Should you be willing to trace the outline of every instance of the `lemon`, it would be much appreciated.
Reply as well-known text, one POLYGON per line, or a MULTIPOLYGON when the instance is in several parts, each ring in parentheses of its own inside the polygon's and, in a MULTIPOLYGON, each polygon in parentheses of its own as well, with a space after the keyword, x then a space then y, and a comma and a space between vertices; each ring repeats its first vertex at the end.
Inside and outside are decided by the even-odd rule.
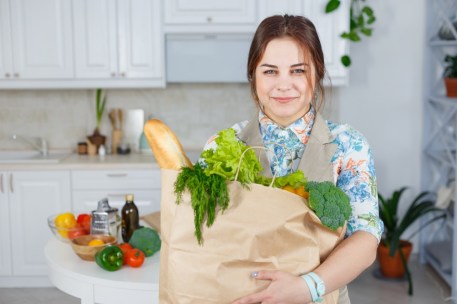
POLYGON ((91 240, 88 244, 88 246, 98 246, 103 245, 105 244, 103 240, 99 239, 95 239, 91 240))

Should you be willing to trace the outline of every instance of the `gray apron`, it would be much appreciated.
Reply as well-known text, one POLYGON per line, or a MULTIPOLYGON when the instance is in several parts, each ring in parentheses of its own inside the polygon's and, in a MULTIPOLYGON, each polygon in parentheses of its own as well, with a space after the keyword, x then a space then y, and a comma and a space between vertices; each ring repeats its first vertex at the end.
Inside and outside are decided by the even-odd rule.
MULTIPOLYGON (((317 113, 311 133, 303 155, 298 167, 299 170, 303 171, 308 180, 317 181, 317 182, 326 181, 336 182, 333 175, 333 167, 331 160, 337 149, 336 144, 331 143, 334 139, 329 130, 325 121, 319 113, 317 113)), ((260 132, 258 118, 258 113, 238 135, 239 139, 250 146, 263 146, 263 141, 260 132)), ((265 153, 260 150, 255 150, 263 169, 262 175, 272 177, 270 165, 265 153)), ((350 301, 346 285, 340 289, 338 304, 350 304, 350 301)))

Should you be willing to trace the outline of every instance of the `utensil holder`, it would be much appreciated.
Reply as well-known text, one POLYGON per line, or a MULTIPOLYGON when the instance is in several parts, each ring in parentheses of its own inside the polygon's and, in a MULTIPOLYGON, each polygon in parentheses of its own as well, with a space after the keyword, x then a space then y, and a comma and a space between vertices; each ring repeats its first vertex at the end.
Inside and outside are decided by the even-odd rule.
POLYGON ((118 129, 116 129, 112 131, 112 154, 117 154, 117 149, 119 146, 121 142, 123 134, 122 130, 118 129))

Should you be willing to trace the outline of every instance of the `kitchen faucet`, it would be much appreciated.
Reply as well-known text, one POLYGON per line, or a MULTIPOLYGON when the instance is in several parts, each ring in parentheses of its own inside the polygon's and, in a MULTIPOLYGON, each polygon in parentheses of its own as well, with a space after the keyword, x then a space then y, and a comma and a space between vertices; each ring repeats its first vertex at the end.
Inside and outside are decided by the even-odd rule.
POLYGON ((16 140, 19 139, 27 143, 32 146, 37 150, 45 157, 48 153, 48 148, 47 143, 45 139, 41 137, 35 137, 23 136, 14 134, 13 136, 12 134, 12 139, 16 140))

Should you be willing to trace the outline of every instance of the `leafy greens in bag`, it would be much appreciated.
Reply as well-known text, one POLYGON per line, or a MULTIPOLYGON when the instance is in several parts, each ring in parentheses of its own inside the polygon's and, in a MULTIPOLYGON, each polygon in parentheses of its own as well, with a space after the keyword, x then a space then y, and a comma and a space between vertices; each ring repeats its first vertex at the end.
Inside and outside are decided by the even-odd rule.
MULTIPOLYGON (((217 138, 215 139, 217 146, 216 150, 206 150, 202 152, 200 157, 204 164, 198 163, 193 168, 185 167, 180 173, 175 183, 175 193, 177 197, 177 204, 181 202, 183 193, 186 189, 190 192, 192 204, 194 211, 195 234, 199 244, 203 243, 201 228, 204 223, 209 227, 214 223, 218 207, 223 211, 228 207, 229 197, 226 181, 237 181, 244 185, 248 185, 254 183, 281 188, 288 186, 295 188, 307 186, 307 180, 302 171, 298 170, 288 175, 273 179, 260 175, 263 169, 253 149, 249 147, 237 139, 235 133, 235 129, 229 128, 219 132, 217 138)), ((328 187, 333 191, 338 188, 332 184, 328 187)), ((345 201, 346 207, 350 208, 349 200, 345 201)), ((320 206, 314 206, 310 208, 315 210, 320 206)), ((347 220, 349 216, 345 212, 344 217, 347 220)), ((335 214, 335 217, 341 218, 340 214, 335 214)), ((334 229, 334 226, 328 228, 334 229)))
POLYGON ((255 183, 258 178, 259 174, 262 170, 260 163, 257 159, 255 152, 236 138, 234 129, 230 128, 225 130, 220 131, 215 141, 217 145, 217 150, 207 150, 202 152, 201 157, 207 166, 205 171, 208 175, 213 174, 219 175, 230 181, 234 181, 239 165, 239 172, 236 180, 242 184, 255 183))

